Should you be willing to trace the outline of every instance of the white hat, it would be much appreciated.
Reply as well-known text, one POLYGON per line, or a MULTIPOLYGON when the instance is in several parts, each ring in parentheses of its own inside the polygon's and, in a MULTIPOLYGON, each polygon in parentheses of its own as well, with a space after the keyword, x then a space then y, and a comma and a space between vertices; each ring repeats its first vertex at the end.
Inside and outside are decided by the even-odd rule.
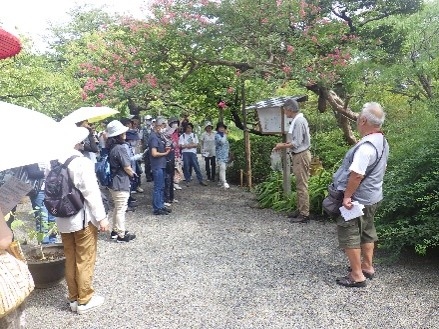
POLYGON ((209 126, 213 128, 213 126, 211 122, 209 121, 207 121, 204 126, 205 129, 209 126))
POLYGON ((106 128, 107 136, 108 137, 113 137, 118 136, 128 131, 129 127, 125 126, 118 120, 114 120, 109 123, 108 124, 106 128))
POLYGON ((79 143, 80 143, 86 139, 89 134, 89 130, 87 128, 83 127, 78 127, 74 124, 68 123, 59 123, 58 125, 58 129, 63 132, 64 137, 63 137, 66 142, 66 145, 70 145, 72 147, 79 143))
POLYGON ((146 115, 145 118, 145 120, 151 120, 152 118, 152 116, 150 115, 146 115))

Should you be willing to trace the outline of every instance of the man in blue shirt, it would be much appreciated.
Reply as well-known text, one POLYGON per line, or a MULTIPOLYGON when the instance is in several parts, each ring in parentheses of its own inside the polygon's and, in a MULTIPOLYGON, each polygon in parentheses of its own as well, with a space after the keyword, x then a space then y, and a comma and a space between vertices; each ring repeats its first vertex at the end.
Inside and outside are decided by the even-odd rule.
POLYGON ((171 149, 170 147, 166 147, 166 142, 161 136, 160 132, 165 119, 163 118, 157 118, 153 131, 150 136, 148 142, 150 153, 150 160, 152 173, 154 182, 152 204, 153 202, 153 211, 154 215, 167 215, 172 211, 164 206, 164 195, 165 179, 166 161, 166 157, 169 153, 171 149))

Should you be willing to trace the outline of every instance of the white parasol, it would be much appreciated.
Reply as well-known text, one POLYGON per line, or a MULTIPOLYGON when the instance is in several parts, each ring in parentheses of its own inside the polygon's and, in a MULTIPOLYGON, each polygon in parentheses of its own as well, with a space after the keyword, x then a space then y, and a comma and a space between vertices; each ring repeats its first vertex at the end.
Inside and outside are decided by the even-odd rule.
POLYGON ((118 111, 108 107, 82 107, 69 114, 60 121, 63 123, 78 123, 87 120, 91 123, 100 121, 115 114, 119 113, 118 111))
POLYGON ((80 137, 85 138, 84 133, 84 128, 80 129, 72 125, 65 125, 58 123, 51 118, 42 113, 12 104, 0 101, 0 152, 1 156, 0 165, 0 171, 38 162, 47 161, 57 159, 71 149, 78 142, 80 137))

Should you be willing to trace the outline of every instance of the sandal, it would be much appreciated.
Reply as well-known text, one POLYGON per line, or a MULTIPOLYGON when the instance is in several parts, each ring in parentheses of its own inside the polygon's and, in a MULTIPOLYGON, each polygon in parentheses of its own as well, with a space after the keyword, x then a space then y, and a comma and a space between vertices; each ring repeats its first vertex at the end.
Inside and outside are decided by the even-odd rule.
MULTIPOLYGON (((366 278, 367 279, 373 280, 372 279, 374 278, 375 274, 376 273, 370 273, 363 270, 362 272, 363 274, 366 278)), ((352 271, 351 267, 349 267, 347 268, 348 272, 351 272, 352 271)))
POLYGON ((366 287, 367 283, 366 284, 366 280, 357 282, 358 281, 354 281, 348 276, 344 276, 346 277, 341 277, 336 279, 336 283, 345 287, 366 287))

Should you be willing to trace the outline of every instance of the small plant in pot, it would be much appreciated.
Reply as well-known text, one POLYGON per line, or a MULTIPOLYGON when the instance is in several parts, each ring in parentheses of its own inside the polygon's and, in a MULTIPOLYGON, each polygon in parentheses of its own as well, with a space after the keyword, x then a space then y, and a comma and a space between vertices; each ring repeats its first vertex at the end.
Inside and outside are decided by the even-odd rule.
MULTIPOLYGON (((57 230, 56 223, 54 222, 47 223, 40 220, 38 230, 34 228, 27 230, 27 236, 23 244, 23 252, 29 268, 34 280, 36 288, 46 288, 54 286, 63 280, 65 276, 65 257, 62 243, 43 243, 49 237, 54 235, 57 230), (37 243, 28 243, 33 241, 37 243)), ((21 230, 25 225, 23 221, 19 219, 15 219, 12 223, 11 228, 14 230, 21 230)))

